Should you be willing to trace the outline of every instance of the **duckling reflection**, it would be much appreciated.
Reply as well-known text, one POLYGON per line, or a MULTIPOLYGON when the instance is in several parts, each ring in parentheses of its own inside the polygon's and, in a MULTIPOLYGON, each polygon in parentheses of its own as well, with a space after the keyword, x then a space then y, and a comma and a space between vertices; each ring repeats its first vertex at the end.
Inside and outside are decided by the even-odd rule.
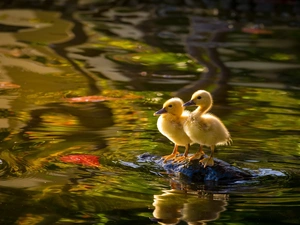
POLYGON ((203 193, 200 195, 190 194, 180 190, 175 190, 174 189, 165 191, 160 195, 154 195, 154 200, 153 205, 155 208, 153 212, 153 215, 156 221, 161 224, 177 224, 181 221, 185 221, 186 223, 191 225, 202 224, 206 222, 215 220, 219 218, 221 212, 226 210, 227 201, 228 196, 225 194, 213 194, 203 193))
MULTIPOLYGON (((183 101, 179 98, 171 98, 163 104, 163 108, 153 114, 156 115, 160 115, 157 121, 157 127, 160 132, 161 133, 174 143, 174 148, 172 154, 164 156, 163 155, 164 161, 170 160, 176 158, 178 151, 178 146, 185 146, 184 156, 180 157, 182 161, 187 157, 191 141, 183 129, 183 125, 188 117, 189 115, 189 111, 185 111, 183 105, 183 101)), ((179 158, 175 159, 179 161, 179 158)))

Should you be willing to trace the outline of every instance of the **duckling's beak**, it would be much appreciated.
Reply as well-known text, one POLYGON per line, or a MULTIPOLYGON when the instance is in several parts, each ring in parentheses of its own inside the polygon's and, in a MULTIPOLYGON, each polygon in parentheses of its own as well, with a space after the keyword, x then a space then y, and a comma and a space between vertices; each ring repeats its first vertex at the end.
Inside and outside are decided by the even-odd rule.
POLYGON ((154 116, 159 115, 164 113, 168 113, 167 112, 165 108, 163 108, 153 114, 154 116))
POLYGON ((192 106, 196 105, 194 101, 192 100, 189 101, 183 104, 184 107, 188 106, 192 106))

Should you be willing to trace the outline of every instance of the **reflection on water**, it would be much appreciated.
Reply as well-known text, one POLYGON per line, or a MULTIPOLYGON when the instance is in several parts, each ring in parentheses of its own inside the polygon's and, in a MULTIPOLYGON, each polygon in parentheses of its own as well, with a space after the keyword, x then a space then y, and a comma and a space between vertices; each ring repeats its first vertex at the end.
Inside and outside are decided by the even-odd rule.
POLYGON ((298 208, 300 204, 299 187, 299 63, 299 18, 296 1, 278 4, 243 1, 184 1, 181 6, 166 0, 161 4, 147 4, 141 1, 14 1, 1 2, 0 19, 0 182, 0 224, 151 224, 155 221, 164 224, 176 223, 199 224, 207 222, 225 224, 299 224, 298 208), (151 115, 167 99, 176 94, 187 101, 193 91, 200 88, 213 92, 215 103, 212 112, 221 118, 232 135, 234 143, 230 148, 221 147, 216 150, 216 157, 243 168, 261 171, 283 171, 284 177, 274 173, 252 182, 242 182, 229 185, 195 184, 187 193, 169 186, 169 177, 156 165, 137 162, 137 156, 146 152, 160 156, 170 152, 172 145, 156 129, 156 118, 151 115), (273 9, 269 17, 263 15, 273 9), (156 220, 148 220, 154 216, 156 220))
POLYGON ((220 213, 226 210, 227 200, 227 194, 215 194, 202 192, 197 195, 193 194, 189 194, 184 191, 173 189, 169 190, 165 190, 163 194, 159 195, 154 195, 154 200, 153 205, 155 208, 153 212, 154 218, 161 224, 178 224, 181 220, 186 222, 188 224, 203 224, 206 222, 218 219, 220 215, 220 213))

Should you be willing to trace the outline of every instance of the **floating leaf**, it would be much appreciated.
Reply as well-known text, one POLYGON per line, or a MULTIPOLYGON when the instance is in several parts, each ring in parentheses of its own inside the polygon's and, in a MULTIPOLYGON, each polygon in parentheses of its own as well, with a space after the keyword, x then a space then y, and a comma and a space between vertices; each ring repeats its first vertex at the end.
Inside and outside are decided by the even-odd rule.
POLYGON ((84 96, 82 97, 66 98, 65 100, 69 102, 97 102, 110 100, 114 100, 117 98, 102 96, 84 96))
POLYGON ((0 82, 0 89, 9 89, 20 88, 20 85, 15 84, 8 82, 0 82))
POLYGON ((79 97, 69 98, 65 98, 65 100, 72 103, 78 102, 97 102, 113 100, 118 100, 131 99, 135 99, 142 98, 141 96, 130 94, 117 98, 113 97, 101 96, 87 96, 79 97))
POLYGON ((271 34, 274 33, 270 30, 265 29, 261 28, 253 27, 246 27, 241 30, 245 33, 258 34, 271 34))
POLYGON ((90 155, 86 154, 77 154, 73 155, 68 155, 60 157, 60 159, 62 162, 69 163, 78 164, 86 166, 99 167, 100 165, 99 160, 99 156, 90 155))

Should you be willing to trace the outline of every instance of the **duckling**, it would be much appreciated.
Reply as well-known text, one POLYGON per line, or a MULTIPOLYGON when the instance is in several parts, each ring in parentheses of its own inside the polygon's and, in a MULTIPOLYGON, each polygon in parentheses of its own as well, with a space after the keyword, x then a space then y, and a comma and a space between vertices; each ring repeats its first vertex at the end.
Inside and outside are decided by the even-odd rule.
POLYGON ((205 158, 199 161, 205 166, 214 166, 213 156, 214 150, 216 145, 226 145, 231 144, 232 140, 230 134, 227 129, 224 125, 219 118, 211 114, 207 113, 211 108, 213 104, 213 100, 211 94, 204 90, 197 90, 192 96, 190 101, 186 102, 183 106, 199 106, 192 112, 184 125, 184 130, 193 142, 201 144, 197 153, 189 159, 191 160, 198 157, 203 154, 202 145, 210 147, 211 151, 209 158, 205 158))
POLYGON ((169 155, 163 156, 165 162, 168 160, 175 159, 178 153, 179 154, 178 150, 178 146, 185 146, 185 152, 181 159, 186 159, 189 151, 191 140, 188 135, 184 132, 183 125, 187 119, 189 115, 190 111, 185 111, 183 105, 184 102, 179 98, 175 97, 168 100, 163 104, 163 108, 153 114, 156 116, 159 115, 157 122, 157 127, 161 134, 165 136, 174 143, 174 147, 173 152, 169 155))

